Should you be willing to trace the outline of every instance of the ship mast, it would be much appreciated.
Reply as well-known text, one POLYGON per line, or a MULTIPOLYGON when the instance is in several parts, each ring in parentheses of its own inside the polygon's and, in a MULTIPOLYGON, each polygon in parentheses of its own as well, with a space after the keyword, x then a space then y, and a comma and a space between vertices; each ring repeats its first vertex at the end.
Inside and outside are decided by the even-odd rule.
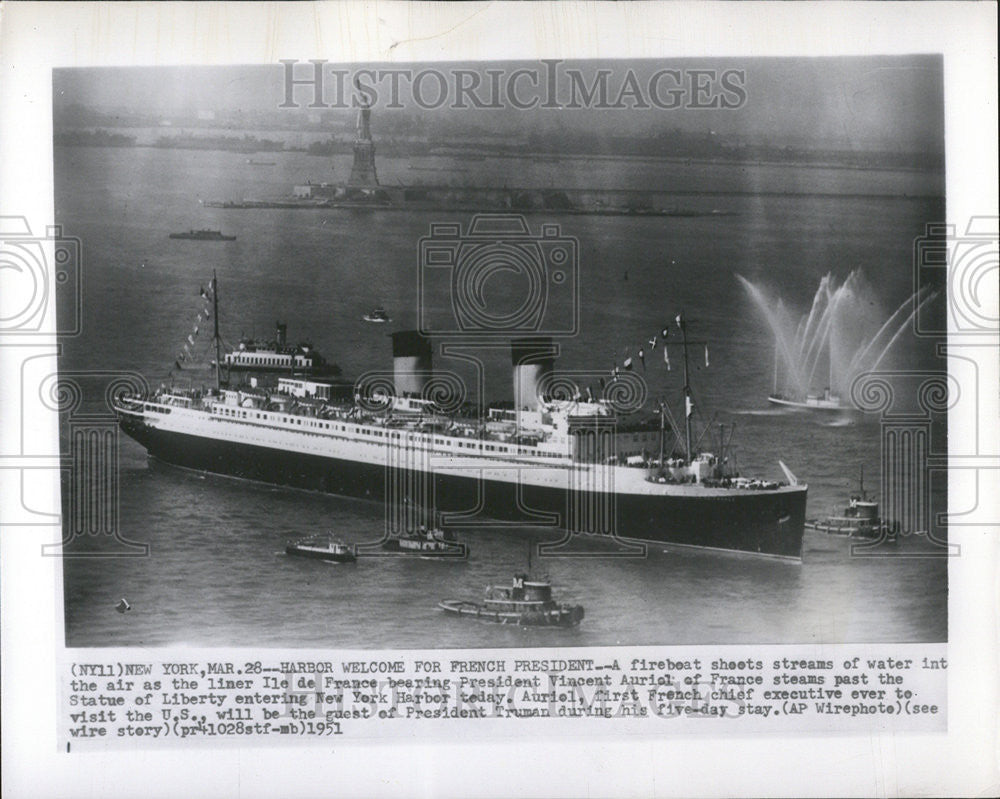
POLYGON ((679 314, 677 321, 682 333, 683 358, 684 366, 684 386, 683 388, 685 400, 685 435, 686 457, 689 464, 692 460, 692 455, 691 440, 692 436, 691 427, 691 417, 693 406, 691 395, 691 390, 689 380, 689 369, 688 346, 686 335, 686 326, 684 321, 679 314))
POLYGON ((778 392, 778 367, 779 353, 778 349, 779 345, 777 336, 775 337, 774 358, 774 365, 773 388, 772 394, 776 396, 778 392))
POLYGON ((659 466, 662 471, 664 466, 665 432, 665 409, 662 399, 659 403, 659 421, 660 425, 659 432, 659 466))
POLYGON ((828 379, 828 388, 827 395, 831 397, 834 393, 834 356, 832 344, 832 336, 830 335, 828 343, 829 372, 828 379))
POLYGON ((217 273, 213 269, 213 311, 216 378, 216 391, 221 390, 221 343, 219 331, 218 298, 218 288, 217 273))

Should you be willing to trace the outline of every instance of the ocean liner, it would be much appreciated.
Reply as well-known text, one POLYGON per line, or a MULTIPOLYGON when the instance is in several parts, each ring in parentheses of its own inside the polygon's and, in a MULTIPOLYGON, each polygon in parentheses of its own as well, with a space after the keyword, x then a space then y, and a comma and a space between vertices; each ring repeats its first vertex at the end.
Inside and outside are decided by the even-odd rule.
MULTIPOLYGON (((242 383, 223 378, 222 367, 234 357, 222 358, 215 312, 215 388, 178 391, 164 386, 150 396, 121 398, 115 402, 122 430, 162 462, 202 471, 383 502, 397 532, 442 511, 469 528, 496 520, 656 545, 693 547, 793 560, 800 560, 807 491, 784 466, 787 482, 756 480, 733 473, 724 440, 718 453, 697 450, 691 431, 692 398, 687 376, 685 332, 685 418, 683 435, 674 435, 663 406, 643 422, 629 424, 612 398, 581 398, 578 391, 555 391, 554 350, 547 338, 521 338, 510 341, 514 405, 480 411, 441 395, 442 376, 433 370, 431 342, 415 330, 392 333, 393 370, 383 383, 370 387, 294 372, 294 362, 284 376, 272 375, 271 385, 244 371, 242 383), (424 507, 428 517, 412 518, 424 507)), ((213 297, 217 312, 218 290, 213 281, 213 297)), ((257 347, 258 357, 274 357, 257 347)))

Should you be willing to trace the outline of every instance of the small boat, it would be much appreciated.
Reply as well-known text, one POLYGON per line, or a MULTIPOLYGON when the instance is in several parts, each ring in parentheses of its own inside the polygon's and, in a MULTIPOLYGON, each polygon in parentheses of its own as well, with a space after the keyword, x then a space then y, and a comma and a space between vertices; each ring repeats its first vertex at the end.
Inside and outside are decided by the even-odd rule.
POLYGON ((832 392, 830 386, 834 385, 834 360, 831 354, 830 361, 829 383, 822 394, 812 393, 806 393, 803 399, 801 392, 792 397, 779 392, 779 365, 781 360, 779 356, 780 349, 776 338, 774 353, 773 388, 768 400, 771 404, 798 409, 814 411, 827 411, 838 412, 855 410, 851 404, 845 404, 840 396, 832 392))
POLYGON ((543 577, 532 577, 527 574, 516 574, 510 586, 488 586, 484 601, 479 603, 463 600, 444 600, 439 603, 439 608, 449 613, 495 623, 523 626, 541 626, 570 627, 577 626, 584 617, 584 608, 579 605, 566 605, 558 603, 552 598, 552 587, 550 581, 543 577))
POLYGON ((382 546, 384 550, 403 554, 435 559, 448 558, 464 558, 467 554, 467 547, 457 542, 453 534, 445 532, 438 528, 429 528, 421 524, 421 527, 385 541, 382 546))
POLYGON ((890 525, 879 517, 879 503, 865 492, 863 481, 863 468, 861 469, 860 493, 850 497, 847 505, 840 514, 820 519, 810 519, 805 522, 805 527, 832 535, 871 539, 884 538, 895 539, 898 525, 890 525))
POLYGON ((384 307, 378 306, 363 316, 363 320, 370 323, 379 323, 377 324, 387 323, 392 321, 384 307))
POLYGON ((237 239, 235 235, 230 236, 224 235, 219 230, 203 229, 196 230, 191 228, 189 231, 169 234, 169 238, 174 239, 194 240, 203 241, 233 241, 237 239))
POLYGON ((804 400, 791 398, 777 393, 769 395, 768 400, 771 404, 808 410, 829 411, 849 411, 853 409, 851 406, 844 404, 839 396, 831 393, 827 388, 822 395, 814 394, 807 394, 804 400))
POLYGON ((246 162, 248 165, 267 166, 273 166, 277 163, 273 161, 263 161, 252 159, 247 159, 246 162))
POLYGON ((341 563, 353 562, 357 560, 354 548, 329 538, 325 540, 319 539, 307 539, 294 542, 287 545, 285 550, 286 554, 341 563))

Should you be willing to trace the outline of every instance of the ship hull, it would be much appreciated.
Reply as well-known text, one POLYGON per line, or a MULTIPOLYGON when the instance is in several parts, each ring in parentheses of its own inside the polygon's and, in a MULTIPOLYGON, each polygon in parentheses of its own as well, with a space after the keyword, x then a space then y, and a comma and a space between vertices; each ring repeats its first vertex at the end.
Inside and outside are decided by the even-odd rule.
POLYGON ((432 559, 464 558, 467 554, 465 548, 458 544, 441 548, 426 548, 419 544, 408 544, 397 539, 390 539, 382 545, 383 550, 409 556, 432 559))
POLYGON ((853 407, 840 404, 841 403, 825 400, 818 400, 813 402, 792 400, 777 396, 772 395, 767 398, 771 404, 805 410, 828 412, 842 412, 855 410, 853 407))
POLYGON ((480 605, 461 600, 444 600, 437 605, 443 611, 455 615, 468 617, 487 622, 524 626, 574 627, 580 624, 584 616, 584 608, 580 606, 564 607, 539 611, 499 611, 480 605))
POLYGON ((356 556, 352 553, 342 553, 332 552, 319 547, 313 547, 293 544, 287 546, 285 551, 287 555, 338 563, 351 563, 356 561, 356 556))
POLYGON ((805 520, 806 490, 711 493, 694 491, 669 494, 593 493, 563 487, 485 479, 473 470, 466 476, 436 472, 431 476, 400 469, 390 470, 386 465, 285 450, 161 429, 133 415, 121 418, 121 429, 145 448, 150 455, 166 463, 195 470, 297 488, 384 502, 390 480, 397 486, 426 486, 431 478, 437 511, 468 514, 471 528, 490 519, 563 530, 562 520, 600 516, 596 525, 569 523, 572 528, 645 544, 691 547, 799 561, 805 520))

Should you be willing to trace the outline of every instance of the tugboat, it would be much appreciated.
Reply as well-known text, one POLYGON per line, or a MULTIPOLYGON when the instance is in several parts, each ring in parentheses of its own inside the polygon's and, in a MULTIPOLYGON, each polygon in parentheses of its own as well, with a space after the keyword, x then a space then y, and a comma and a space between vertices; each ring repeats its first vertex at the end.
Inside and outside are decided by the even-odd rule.
POLYGON ((301 540, 288 544, 285 550, 286 554, 340 563, 356 562, 356 556, 354 548, 329 538, 325 540, 313 538, 301 540))
POLYGON ((890 538, 896 537, 894 527, 885 523, 879 516, 879 503, 873 498, 868 496, 864 488, 862 466, 860 482, 860 493, 851 496, 847 505, 839 516, 830 516, 823 519, 810 519, 805 522, 805 527, 832 535, 846 536, 870 539, 880 538, 884 535, 890 538))
POLYGON ((370 323, 382 324, 387 323, 392 321, 385 308, 381 306, 378 306, 363 316, 363 320, 370 323))
POLYGON ((224 235, 219 230, 203 229, 196 230, 190 229, 189 231, 169 234, 169 238, 174 239, 194 240, 203 241, 233 241, 237 239, 235 235, 230 236, 224 235))
POLYGON ((383 543, 383 550, 433 559, 450 558, 464 558, 467 554, 467 547, 457 542, 452 533, 447 533, 436 527, 430 529, 421 524, 416 530, 409 531, 395 538, 391 538, 383 543))
POLYGON ((489 586, 483 604, 464 600, 444 600, 439 603, 439 608, 449 613, 476 618, 485 621, 503 624, 515 624, 521 626, 540 626, 573 627, 578 625, 584 616, 584 608, 579 605, 562 605, 553 600, 551 583, 546 577, 534 577, 521 573, 514 576, 511 586, 489 586))

